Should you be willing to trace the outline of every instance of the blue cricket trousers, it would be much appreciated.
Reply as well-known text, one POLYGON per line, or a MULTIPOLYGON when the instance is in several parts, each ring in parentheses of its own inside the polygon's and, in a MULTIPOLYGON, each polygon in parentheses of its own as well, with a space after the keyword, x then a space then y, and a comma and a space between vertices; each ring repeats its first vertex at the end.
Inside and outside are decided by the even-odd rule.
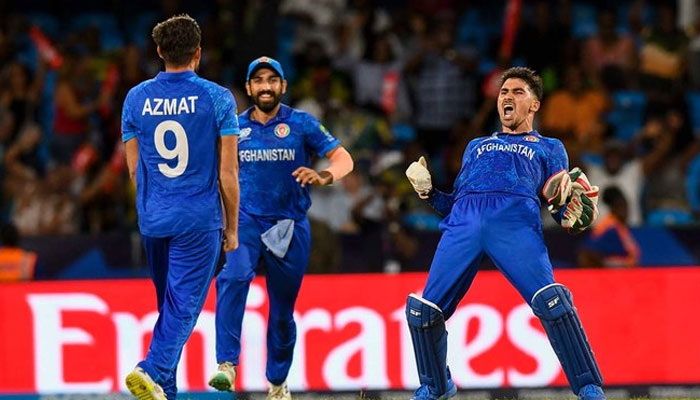
POLYGON ((442 310, 446 319, 450 317, 470 286, 477 272, 483 257, 488 256, 529 304, 534 293, 539 289, 554 282, 551 263, 543 240, 542 225, 538 202, 527 197, 496 193, 486 194, 469 194, 457 200, 450 213, 441 224, 442 236, 436 250, 422 297, 438 305, 442 310))
POLYGON ((310 249, 310 227, 308 219, 295 221, 293 237, 287 252, 283 258, 279 258, 269 251, 261 240, 260 235, 277 223, 276 219, 267 219, 247 214, 241 210, 239 214, 239 248, 226 254, 226 263, 216 280, 217 295, 216 316, 216 344, 217 362, 231 362, 238 366, 241 347, 241 337, 242 323, 248 291, 258 265, 261 259, 265 267, 267 289, 269 301, 269 313, 267 333, 267 351, 266 376, 269 382, 278 385, 286 380, 292 361, 294 347, 296 340, 296 327, 293 317, 294 306, 309 259, 310 249))
POLYGON ((171 237, 159 238, 142 236, 143 243, 151 276, 156 290, 159 315, 146 359, 139 364, 151 377, 156 383, 160 384, 169 400, 175 399, 177 394, 176 379, 176 369, 184 346, 193 330, 202 308, 218 262, 221 246, 221 229, 202 232, 188 232, 171 237))

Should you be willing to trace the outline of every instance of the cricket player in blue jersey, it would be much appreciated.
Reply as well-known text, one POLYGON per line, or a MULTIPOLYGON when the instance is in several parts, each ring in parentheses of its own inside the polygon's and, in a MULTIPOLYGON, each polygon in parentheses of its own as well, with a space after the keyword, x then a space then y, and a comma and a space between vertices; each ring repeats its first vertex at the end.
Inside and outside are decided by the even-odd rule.
POLYGON ((159 315, 147 355, 126 378, 127 388, 140 400, 176 399, 176 371, 183 347, 194 327, 208 291, 220 253, 223 227, 224 250, 229 251, 238 247, 237 228, 239 195, 237 154, 237 137, 239 130, 235 101, 229 90, 197 76, 196 72, 201 58, 200 29, 196 21, 186 15, 179 15, 158 24, 152 30, 158 53, 165 63, 165 71, 131 89, 125 99, 122 118, 122 136, 125 143, 128 169, 137 186, 136 204, 141 234, 152 279, 156 290, 159 315), (222 202, 226 219, 222 216, 222 202))
POLYGON ((240 126, 239 151, 241 197, 239 221, 240 225, 240 248, 226 253, 226 264, 217 277, 216 334, 217 372, 210 378, 209 385, 221 391, 233 391, 241 347, 240 343, 242 322, 248 290, 260 260, 265 268, 269 306, 266 377, 269 382, 268 400, 291 400, 286 380, 291 365, 296 338, 296 328, 293 316, 294 306, 309 259, 310 249, 310 231, 307 211, 310 205, 309 185, 327 185, 340 179, 352 170, 353 162, 350 155, 319 121, 307 113, 279 103, 288 86, 280 62, 268 57, 260 57, 249 65, 246 80, 246 90, 255 105, 239 115, 240 126), (312 153, 329 158, 329 167, 319 172, 310 168, 312 153))
POLYGON ((583 230, 593 222, 597 214, 598 188, 590 185, 584 174, 576 167, 569 172, 567 153, 559 140, 542 136, 533 129, 533 120, 542 99, 542 81, 531 69, 516 67, 504 72, 497 103, 503 131, 472 140, 464 152, 461 170, 455 182, 453 193, 447 194, 433 189, 425 158, 411 164, 406 173, 416 192, 445 217, 441 223, 442 237, 437 247, 422 296, 410 294, 407 301, 406 315, 412 339, 421 386, 415 392, 414 399, 444 399, 456 395, 456 388, 446 364, 447 336, 445 321, 450 317, 470 286, 484 256, 488 256, 527 302, 542 323, 574 393, 584 400, 605 399, 602 389, 602 377, 572 301, 572 295, 564 285, 554 282, 552 268, 544 242, 539 210, 541 193, 554 217, 563 227, 573 231, 583 230))

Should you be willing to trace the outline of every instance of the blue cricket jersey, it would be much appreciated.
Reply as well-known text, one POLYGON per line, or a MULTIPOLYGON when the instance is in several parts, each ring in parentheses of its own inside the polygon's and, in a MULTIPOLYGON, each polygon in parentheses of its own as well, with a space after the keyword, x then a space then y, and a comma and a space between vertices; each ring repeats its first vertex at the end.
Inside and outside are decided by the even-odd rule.
POLYGON ((277 115, 265 124, 250 118, 252 107, 239 115, 240 128, 239 145, 240 186, 241 192, 240 209, 248 214, 274 218, 287 218, 298 220, 305 218, 307 211, 311 204, 309 186, 302 188, 291 173, 301 166, 310 167, 312 153, 324 156, 340 144, 316 118, 303 111, 294 109, 282 104, 277 115))
POLYGON ((463 155, 462 166, 454 185, 454 192, 450 195, 435 190, 429 201, 437 211, 444 215, 448 214, 454 202, 468 194, 475 193, 500 193, 526 197, 533 199, 539 203, 539 195, 544 184, 549 177, 563 169, 568 170, 568 158, 564 146, 558 139, 541 136, 536 130, 528 133, 512 134, 497 132, 489 136, 476 138, 469 143, 463 155))
POLYGON ((138 139, 139 159, 136 173, 137 185, 136 205, 142 234, 154 237, 165 237, 191 231, 204 231, 222 228, 222 214, 218 183, 218 136, 237 135, 239 131, 235 100, 229 90, 212 82, 199 77, 192 71, 176 73, 161 72, 155 78, 145 81, 131 89, 125 99, 122 114, 122 138, 124 142, 134 138, 138 139))

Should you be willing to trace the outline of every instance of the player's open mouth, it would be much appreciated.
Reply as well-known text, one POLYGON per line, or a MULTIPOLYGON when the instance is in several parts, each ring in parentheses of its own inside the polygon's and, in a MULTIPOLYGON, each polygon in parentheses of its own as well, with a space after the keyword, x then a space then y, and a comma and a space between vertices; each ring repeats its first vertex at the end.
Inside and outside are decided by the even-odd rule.
POLYGON ((503 110, 504 117, 505 116, 509 116, 513 115, 514 111, 514 106, 510 105, 504 105, 503 110))

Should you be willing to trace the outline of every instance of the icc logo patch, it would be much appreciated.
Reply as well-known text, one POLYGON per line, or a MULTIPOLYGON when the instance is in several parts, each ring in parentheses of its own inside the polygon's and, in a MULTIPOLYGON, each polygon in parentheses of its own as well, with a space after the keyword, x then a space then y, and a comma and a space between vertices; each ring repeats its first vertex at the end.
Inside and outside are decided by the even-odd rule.
POLYGON ((330 133, 325 127, 326 126, 320 125, 320 129, 321 131, 326 137, 329 141, 333 141, 334 139, 330 133))
POLYGON ((539 142, 539 139, 535 136, 529 135, 524 137, 525 140, 531 142, 539 142))
POLYGON ((287 124, 283 123, 281 123, 276 126, 274 130, 275 135, 280 138, 284 138, 288 136, 290 133, 290 128, 287 124))

